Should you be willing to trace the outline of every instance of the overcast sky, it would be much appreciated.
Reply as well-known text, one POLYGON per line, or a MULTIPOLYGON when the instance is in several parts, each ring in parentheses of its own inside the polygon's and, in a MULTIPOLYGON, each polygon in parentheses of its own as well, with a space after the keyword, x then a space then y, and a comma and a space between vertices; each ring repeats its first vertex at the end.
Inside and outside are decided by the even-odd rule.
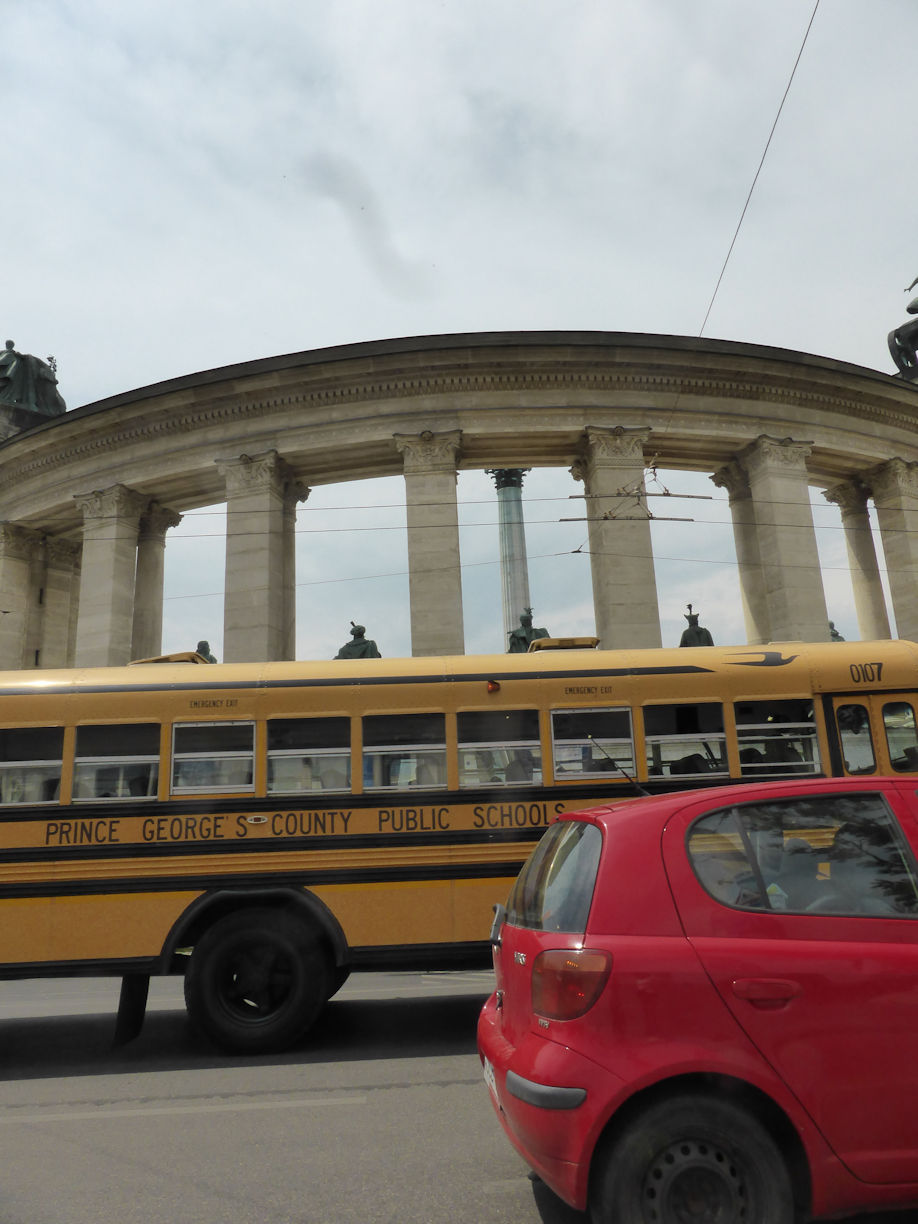
MULTIPOLYGON (((392 336, 503 329, 592 329, 698 335, 814 8, 811 0, 262 0, 1 0, 3 145, 0 199, 3 329, 21 351, 57 358, 60 389, 70 408, 143 385, 240 360, 392 336)), ((885 334, 905 318, 906 286, 918 273, 918 169, 912 135, 918 6, 914 0, 822 0, 703 335, 784 347, 892 371, 885 334)), ((298 655, 324 658, 347 639, 350 619, 362 620, 386 655, 410 652, 402 480, 316 488, 298 519, 298 655)), ((743 641, 729 514, 724 494, 703 477, 664 473, 670 491, 710 493, 715 500, 679 503, 694 524, 657 524, 653 530, 664 642, 677 644, 689 599, 720 642, 743 641)), ((566 472, 533 471, 524 488, 535 620, 557 634, 593 631, 585 524, 557 522, 580 513, 566 472)), ((221 515, 194 512, 168 537, 165 648, 179 650, 206 636, 221 654, 223 548, 221 515)), ((501 650, 502 642, 494 487, 482 473, 460 474, 467 650, 501 650)), ((816 519, 831 616, 846 637, 857 636, 838 515, 816 495, 816 519)))

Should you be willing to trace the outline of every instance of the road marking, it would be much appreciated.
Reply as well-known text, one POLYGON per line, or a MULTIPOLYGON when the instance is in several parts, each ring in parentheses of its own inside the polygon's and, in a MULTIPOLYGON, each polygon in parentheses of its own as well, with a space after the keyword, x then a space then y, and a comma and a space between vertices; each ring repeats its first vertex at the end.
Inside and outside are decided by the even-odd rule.
POLYGON ((289 1109, 362 1104, 366 1104, 366 1095, 356 1095, 345 1097, 312 1098, 288 1101, 247 1102, 172 1106, 148 1106, 126 1109, 122 1108, 85 1110, 76 1109, 61 1113, 35 1113, 5 1116, 9 1108, 0 1115, 0 1124, 14 1124, 71 1121, 101 1120, 142 1117, 236 1112, 262 1110, 289 1109))

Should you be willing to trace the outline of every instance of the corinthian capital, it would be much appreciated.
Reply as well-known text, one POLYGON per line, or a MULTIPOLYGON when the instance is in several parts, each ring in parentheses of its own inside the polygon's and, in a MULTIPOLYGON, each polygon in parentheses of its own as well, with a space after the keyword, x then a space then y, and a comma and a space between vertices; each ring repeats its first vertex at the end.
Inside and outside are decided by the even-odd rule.
POLYGON ((652 431, 646 427, 630 427, 616 426, 612 428, 586 426, 584 433, 584 447, 583 460, 588 463, 602 462, 611 465, 644 468, 644 447, 648 441, 652 431))
POLYGON ((275 489, 283 494, 289 486, 297 484, 295 474, 288 464, 273 449, 253 455, 244 454, 235 458, 216 461, 219 473, 225 480, 227 496, 232 497, 238 495, 275 489))
POLYGON ((23 560, 29 559, 33 555, 41 537, 35 532, 12 523, 2 522, 0 526, 0 555, 7 557, 23 560))
POLYGON ((806 460, 812 451, 812 444, 808 442, 798 442, 790 438, 780 439, 762 435, 738 454, 737 458, 751 479, 760 475, 771 474, 777 471, 786 474, 797 474, 805 478, 807 474, 806 460))
POLYGON ((842 482, 823 491, 824 498, 829 502, 839 506, 843 519, 850 516, 866 513, 869 492, 857 477, 842 482))
POLYGON ((149 504, 149 498, 121 484, 117 484, 106 489, 75 495, 74 500, 86 519, 117 519, 132 520, 136 526, 149 504))
POLYGON ((148 505, 140 520, 140 533, 142 537, 163 538, 167 529, 177 527, 182 520, 182 515, 157 503, 153 502, 148 505))
POLYGON ((905 498, 918 498, 918 464, 906 462, 900 458, 894 458, 864 473, 863 479, 872 491, 875 502, 897 502, 905 498))
POLYGON ((730 503, 749 498, 751 494, 747 475, 739 463, 732 459, 710 476, 711 481, 719 488, 726 489, 730 503))
POLYGON ((446 431, 438 433, 426 430, 418 435, 394 434, 394 439, 398 450, 403 456, 405 473, 421 473, 447 469, 455 469, 461 454, 461 430, 446 431))

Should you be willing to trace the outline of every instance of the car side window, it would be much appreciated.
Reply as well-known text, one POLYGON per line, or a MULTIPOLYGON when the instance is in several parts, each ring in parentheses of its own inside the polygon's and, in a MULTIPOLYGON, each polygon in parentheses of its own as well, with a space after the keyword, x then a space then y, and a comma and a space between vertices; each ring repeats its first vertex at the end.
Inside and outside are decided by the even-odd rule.
POLYGON ((918 917, 918 887, 914 859, 883 796, 874 792, 807 797, 740 805, 708 814, 691 825, 687 840, 688 857, 701 884, 717 901, 734 908, 843 916, 918 917))

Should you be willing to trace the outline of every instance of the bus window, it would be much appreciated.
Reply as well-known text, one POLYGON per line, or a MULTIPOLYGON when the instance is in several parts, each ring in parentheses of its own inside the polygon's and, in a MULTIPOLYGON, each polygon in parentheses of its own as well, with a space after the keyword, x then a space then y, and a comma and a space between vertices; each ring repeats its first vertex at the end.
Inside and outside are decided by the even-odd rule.
POLYGON ((812 699, 742 701, 734 704, 742 776, 751 778, 781 775, 803 775, 819 773, 820 763, 812 699))
POLYGON ((883 720, 892 768, 898 772, 918 772, 918 738, 913 708, 908 702, 891 702, 883 705, 883 720))
POLYGON ((350 746, 350 720, 345 717, 319 717, 299 719, 274 719, 267 722, 268 775, 267 787, 268 793, 294 793, 306 790, 339 791, 350 789, 351 771, 350 746))
POLYGON ((683 776, 721 774, 728 773, 722 706, 718 703, 687 703, 675 705, 646 706, 643 710, 648 773, 652 776, 683 776))
POLYGON ((444 714, 419 714, 373 715, 363 717, 363 762, 364 784, 367 789, 396 789, 408 787, 446 787, 445 718, 444 714))
POLYGON ((857 703, 849 703, 837 706, 835 713, 845 770, 852 774, 869 774, 876 771, 876 763, 872 740, 868 710, 864 705, 857 703))
POLYGON ((571 775, 584 777, 613 773, 634 775, 634 756, 630 709, 590 708, 591 709, 552 710, 553 761, 556 778, 560 781, 571 775))
POLYGON ((214 791, 245 791, 254 789, 254 722, 228 722, 175 724, 173 731, 172 789, 174 793, 190 793, 214 791))
POLYGON ((527 785, 542 782, 538 710, 490 710, 459 712, 458 717, 459 785, 463 787, 502 785, 527 785))
POLYGON ((83 725, 77 727, 73 787, 73 801, 103 799, 149 799, 156 798, 159 772, 160 724, 83 725))
POLYGON ((25 804, 55 802, 59 797, 63 742, 63 728, 57 727, 0 729, 0 804, 25 804))

